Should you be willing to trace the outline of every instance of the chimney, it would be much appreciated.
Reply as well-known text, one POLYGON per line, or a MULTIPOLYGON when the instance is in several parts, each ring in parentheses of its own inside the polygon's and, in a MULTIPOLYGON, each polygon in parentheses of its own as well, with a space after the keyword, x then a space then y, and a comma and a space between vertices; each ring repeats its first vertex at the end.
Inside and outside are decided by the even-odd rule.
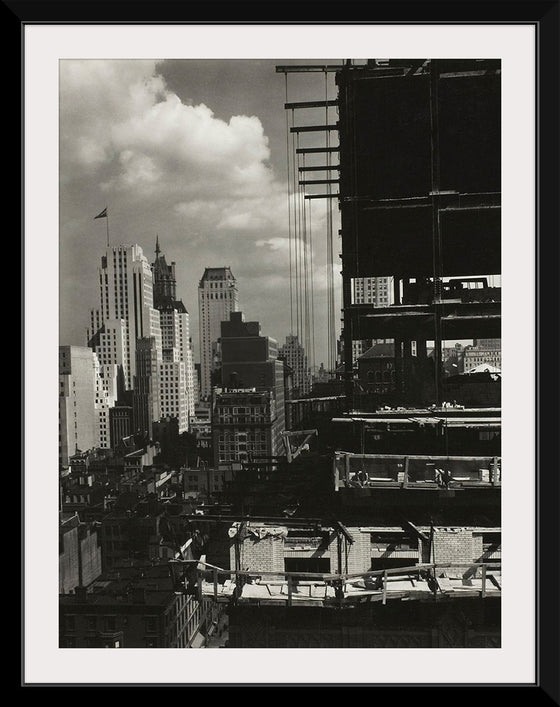
POLYGON ((87 601, 87 588, 83 586, 76 586, 74 592, 77 599, 80 602, 86 603, 87 601))

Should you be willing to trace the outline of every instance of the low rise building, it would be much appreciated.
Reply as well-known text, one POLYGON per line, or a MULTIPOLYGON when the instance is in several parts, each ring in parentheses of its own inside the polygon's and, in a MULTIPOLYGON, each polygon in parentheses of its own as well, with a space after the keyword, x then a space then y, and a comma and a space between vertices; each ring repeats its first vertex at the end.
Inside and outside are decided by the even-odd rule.
POLYGON ((195 597, 178 595, 173 590, 166 564, 146 565, 135 563, 124 563, 94 582, 90 588, 78 587, 74 594, 60 597, 59 620, 59 646, 65 648, 190 648, 204 646, 212 615, 207 602, 199 602, 195 597))
POLYGON ((76 586, 88 587, 102 572, 101 549, 96 526, 88 524, 81 523, 77 513, 62 513, 60 517, 59 530, 59 593, 65 595, 73 592, 76 586))
POLYGON ((284 416, 278 417, 274 392, 268 390, 258 391, 254 389, 218 389, 214 389, 212 427, 215 467, 225 463, 247 461, 252 456, 276 456, 282 453, 283 447, 281 434, 284 430, 284 416))

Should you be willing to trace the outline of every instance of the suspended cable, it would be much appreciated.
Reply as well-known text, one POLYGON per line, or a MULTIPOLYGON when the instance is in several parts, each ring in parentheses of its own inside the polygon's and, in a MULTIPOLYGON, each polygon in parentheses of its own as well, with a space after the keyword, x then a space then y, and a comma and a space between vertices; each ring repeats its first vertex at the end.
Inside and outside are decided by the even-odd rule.
MULTIPOLYGON (((309 266, 308 247, 307 212, 305 204, 304 191, 302 187, 301 201, 303 220, 303 252, 304 274, 304 340, 302 343, 306 353, 310 351, 310 318, 309 295, 309 266)), ((305 166, 305 155, 303 155, 303 166, 305 166)))
MULTIPOLYGON (((299 237, 298 243, 299 251, 299 273, 300 277, 299 286, 300 307, 301 335, 299 342, 302 346, 305 346, 305 337, 306 333, 305 328, 305 226, 303 216, 303 210, 302 206, 303 202, 302 185, 299 184, 299 171, 301 155, 298 152, 297 157, 298 201, 299 237)), ((298 150, 300 146, 298 134, 297 144, 298 150)))
MULTIPOLYGON (((332 210, 331 185, 327 184, 327 191, 328 197, 327 202, 327 266, 328 270, 327 277, 327 292, 328 304, 327 308, 328 316, 328 353, 329 369, 332 373, 336 367, 335 359, 336 347, 335 318, 334 283, 333 266, 334 266, 333 251, 333 229, 332 210)), ((328 125, 328 73, 325 71, 325 124, 328 125)), ((330 175, 331 158, 329 149, 327 149, 327 166, 330 175)), ((330 149, 330 131, 326 128, 326 146, 330 149)))
MULTIPOLYGON (((299 135, 296 134, 296 138, 292 137, 292 147, 293 151, 292 168, 292 181, 293 185, 292 189, 293 203, 294 243, 294 263, 295 277, 294 281, 295 299, 296 335, 299 339, 300 333, 300 315, 299 292, 299 241, 298 218, 298 201, 296 151, 296 139, 299 144, 299 135)), ((292 128, 294 123, 294 111, 292 108, 292 128)))
POLYGON ((314 276, 313 253, 312 226, 312 214, 311 207, 312 201, 308 199, 309 217, 308 221, 309 225, 309 244, 310 254, 311 300, 311 349, 309 353, 311 364, 311 369, 314 370, 316 362, 315 357, 315 331, 314 308, 314 276))
MULTIPOLYGON (((285 112, 286 126, 286 137, 287 181, 288 228, 289 250, 289 285, 290 307, 290 334, 293 335, 294 326, 293 321, 293 284, 292 261, 292 250, 293 246, 291 210, 290 187, 290 137, 288 111, 285 112)), ((286 72, 285 77, 285 102, 288 103, 288 75, 286 72)))

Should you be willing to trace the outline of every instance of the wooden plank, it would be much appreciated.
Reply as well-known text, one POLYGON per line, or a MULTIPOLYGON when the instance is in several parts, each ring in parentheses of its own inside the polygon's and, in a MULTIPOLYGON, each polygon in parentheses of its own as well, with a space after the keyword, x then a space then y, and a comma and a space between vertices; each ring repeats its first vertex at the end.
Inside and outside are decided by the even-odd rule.
POLYGON ((437 583, 441 591, 444 592, 454 591, 454 587, 450 580, 448 578, 444 577, 438 577, 440 578, 436 578, 437 583))
POLYGON ((419 537, 426 542, 430 542, 430 538, 421 531, 420 532, 419 528, 409 521, 406 521, 406 525, 413 530, 414 533, 419 537))
POLYGON ((385 605, 387 600, 387 570, 385 570, 383 576, 382 602, 384 606, 385 605))

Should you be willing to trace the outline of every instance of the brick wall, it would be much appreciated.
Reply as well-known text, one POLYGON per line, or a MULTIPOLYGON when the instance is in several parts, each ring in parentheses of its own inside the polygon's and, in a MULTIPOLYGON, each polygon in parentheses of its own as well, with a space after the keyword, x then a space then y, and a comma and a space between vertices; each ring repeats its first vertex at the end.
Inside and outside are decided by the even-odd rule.
POLYGON ((263 571, 284 572, 283 538, 269 536, 259 539, 253 536, 248 536, 244 540, 241 546, 241 568, 253 571, 263 571))
POLYGON ((434 562, 439 563, 469 563, 475 561, 482 553, 482 537, 473 538, 473 534, 472 530, 464 529, 445 529, 435 528, 433 538, 434 562))
POLYGON ((369 571, 371 568, 371 541, 370 532, 363 532, 358 528, 347 528, 354 538, 354 543, 348 546, 348 573, 351 574, 369 571))

